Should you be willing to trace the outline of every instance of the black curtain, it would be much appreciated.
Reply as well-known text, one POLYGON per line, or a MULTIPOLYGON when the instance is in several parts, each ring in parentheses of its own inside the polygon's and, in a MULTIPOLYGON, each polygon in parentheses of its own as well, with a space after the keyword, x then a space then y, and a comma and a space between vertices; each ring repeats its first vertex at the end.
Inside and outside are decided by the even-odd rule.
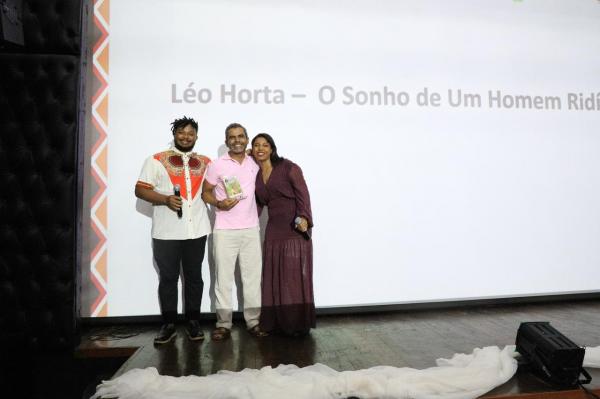
POLYGON ((0 51, 0 355, 1 362, 0 389, 2 396, 11 391, 18 397, 52 397, 54 391, 69 397, 75 381, 68 381, 73 371, 72 355, 77 341, 76 285, 78 182, 79 109, 81 88, 82 18, 82 0, 22 0, 23 14, 24 46, 3 45, 0 51))

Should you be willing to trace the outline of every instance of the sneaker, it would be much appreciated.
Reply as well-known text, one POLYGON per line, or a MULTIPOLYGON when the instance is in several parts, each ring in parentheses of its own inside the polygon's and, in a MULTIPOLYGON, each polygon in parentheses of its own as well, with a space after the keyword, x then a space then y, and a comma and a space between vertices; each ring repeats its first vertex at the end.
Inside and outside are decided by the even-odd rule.
POLYGON ((200 326, 199 322, 196 320, 189 320, 187 328, 187 332, 189 339, 193 341, 202 340, 205 338, 204 333, 201 329, 200 326))
POLYGON ((155 338, 154 339, 154 344, 164 344, 170 342, 176 335, 176 329, 174 324, 170 323, 171 324, 166 324, 162 325, 159 332, 155 338))

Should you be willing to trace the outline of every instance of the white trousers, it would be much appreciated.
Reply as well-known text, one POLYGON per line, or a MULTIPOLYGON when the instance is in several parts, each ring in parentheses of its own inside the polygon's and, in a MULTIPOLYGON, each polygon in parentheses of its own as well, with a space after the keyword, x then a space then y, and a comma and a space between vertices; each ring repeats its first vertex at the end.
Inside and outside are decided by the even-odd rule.
POLYGON ((215 229, 213 233, 213 253, 216 265, 215 283, 217 327, 232 328, 232 290, 236 261, 239 260, 240 272, 242 284, 243 302, 243 310, 247 328, 251 328, 259 324, 261 302, 261 290, 262 258, 260 241, 259 226, 253 228, 243 229, 215 229))

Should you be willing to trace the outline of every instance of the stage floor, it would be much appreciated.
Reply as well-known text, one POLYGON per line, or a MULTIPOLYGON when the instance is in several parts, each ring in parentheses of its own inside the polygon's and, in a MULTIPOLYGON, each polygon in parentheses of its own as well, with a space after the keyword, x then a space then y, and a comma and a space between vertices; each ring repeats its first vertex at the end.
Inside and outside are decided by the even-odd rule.
MULTIPOLYGON (((470 353, 474 348, 494 345, 502 347, 514 343, 518 326, 525 321, 548 321, 558 330, 579 345, 593 347, 600 345, 600 299, 557 303, 470 307, 438 310, 390 312, 386 313, 317 317, 317 327, 308 336, 300 338, 277 336, 256 338, 249 335, 240 321, 233 327, 231 339, 223 342, 212 342, 209 337, 214 323, 206 320, 203 326, 207 339, 198 343, 189 341, 182 323, 174 342, 157 347, 153 346, 153 338, 160 326, 134 324, 87 328, 76 354, 81 357, 129 357, 114 376, 135 368, 156 367, 160 374, 173 376, 213 374, 220 370, 240 371, 245 368, 258 368, 283 364, 294 364, 301 367, 319 362, 339 371, 363 369, 380 365, 400 367, 425 368, 434 366, 437 358, 449 358, 455 353, 470 353), (110 337, 124 338, 108 340, 93 340, 97 338, 110 337)), ((557 391, 528 373, 519 371, 510 381, 488 393, 485 397, 509 398, 522 396, 531 399, 568 398, 584 398, 583 391, 557 391)), ((600 394, 600 369, 588 369, 593 378, 588 387, 600 394)))

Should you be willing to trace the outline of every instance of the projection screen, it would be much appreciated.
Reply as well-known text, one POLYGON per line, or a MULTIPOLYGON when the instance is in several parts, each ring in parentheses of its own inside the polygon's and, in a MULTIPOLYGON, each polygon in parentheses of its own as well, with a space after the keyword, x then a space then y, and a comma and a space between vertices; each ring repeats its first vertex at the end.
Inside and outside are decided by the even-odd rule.
MULTIPOLYGON (((170 146, 170 121, 186 114, 200 123, 195 151, 214 159, 224 152, 224 128, 233 121, 246 125, 250 136, 266 131, 275 138, 280 154, 301 166, 310 191, 314 216, 314 286, 317 307, 395 304, 596 292, 600 290, 600 2, 596 0, 557 0, 293 1, 207 1, 97 1, 94 8, 93 67, 94 89, 91 95, 86 195, 89 219, 84 267, 84 317, 158 315, 157 272, 152 260, 149 207, 134 197, 133 189, 145 158, 170 146)), ((207 255, 203 267, 205 285, 202 312, 212 311, 212 259, 207 255)))

